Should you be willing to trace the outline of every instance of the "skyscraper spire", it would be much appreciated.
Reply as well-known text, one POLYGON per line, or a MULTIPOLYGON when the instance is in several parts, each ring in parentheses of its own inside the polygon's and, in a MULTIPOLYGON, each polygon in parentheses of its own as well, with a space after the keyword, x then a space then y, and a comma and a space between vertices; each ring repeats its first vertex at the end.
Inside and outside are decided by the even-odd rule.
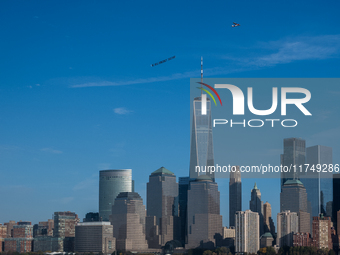
MULTIPOLYGON (((202 84, 203 82, 203 58, 201 55, 201 82, 202 84)), ((203 93, 203 90, 201 89, 201 97, 203 93)), ((201 88, 204 88, 203 87, 203 85, 201 84, 201 88)))

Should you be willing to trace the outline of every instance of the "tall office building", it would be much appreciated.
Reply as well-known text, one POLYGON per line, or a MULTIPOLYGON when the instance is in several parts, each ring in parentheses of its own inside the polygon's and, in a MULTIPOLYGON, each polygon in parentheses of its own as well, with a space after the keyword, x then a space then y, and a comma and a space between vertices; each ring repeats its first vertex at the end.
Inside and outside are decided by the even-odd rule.
POLYGON ((291 212, 296 212, 299 216, 299 228, 298 232, 310 233, 310 215, 308 212, 308 203, 306 190, 302 182, 298 180, 289 180, 285 182, 282 188, 282 192, 280 194, 280 210, 281 212, 289 210, 291 212))
MULTIPOLYGON (((298 167, 305 164, 306 156, 306 151, 305 140, 304 140, 300 138, 286 138, 288 139, 284 139, 284 152, 281 156, 281 164, 282 166, 286 166, 293 169, 294 165, 297 169, 299 169, 298 167)), ((282 172, 281 175, 281 191, 284 184, 287 180, 299 179, 299 172, 289 171, 291 172, 282 172)))
POLYGON ((190 177, 179 177, 179 193, 178 197, 179 205, 180 228, 180 241, 183 247, 184 247, 187 242, 187 205, 188 191, 189 187, 190 177))
POLYGON ((340 235, 340 209, 337 213, 337 224, 334 225, 334 228, 336 228, 336 232, 339 237, 340 235))
MULTIPOLYGON (((333 191, 333 198, 332 219, 334 223, 334 226, 338 226, 340 222, 338 221, 339 219, 337 216, 337 214, 340 209, 340 174, 334 174, 333 177, 333 181, 332 185, 333 191)), ((337 233, 340 237, 340 227, 338 231, 337 229, 337 233)))
MULTIPOLYGON (((194 98, 193 105, 193 117, 191 137, 190 165, 189 174, 190 178, 193 179, 197 178, 200 175, 208 175, 214 181, 215 177, 215 173, 205 172, 207 173, 202 173, 196 172, 196 166, 200 166, 202 170, 203 169, 208 170, 208 166, 214 166, 213 142, 212 129, 211 104, 210 99, 205 96, 206 102, 206 114, 202 115, 201 109, 202 101, 202 90, 201 93, 201 97, 194 98)), ((201 82, 203 82, 203 58, 201 58, 201 82)))
POLYGON ((327 249, 331 249, 333 248, 331 234, 331 228, 332 226, 331 217, 324 217, 321 213, 319 217, 313 217, 313 239, 315 243, 315 246, 319 249, 325 248, 327 249))
POLYGON ((111 214, 111 210, 115 200, 119 193, 124 192, 131 192, 133 188, 132 179, 132 169, 125 169, 123 170, 104 170, 100 171, 99 182, 99 215, 103 221, 109 221, 109 217, 111 214))
POLYGON ((112 214, 110 218, 111 223, 113 226, 113 235, 116 239, 116 244, 117 250, 128 251, 134 251, 147 250, 148 246, 145 233, 145 224, 146 212, 144 204, 143 206, 143 201, 139 194, 135 192, 121 192, 116 198, 113 206, 112 207, 112 214))
POLYGON ((239 166, 236 166, 233 168, 237 170, 234 173, 233 170, 230 174, 229 191, 229 225, 230 227, 235 226, 235 215, 237 211, 242 211, 242 189, 241 174, 239 166))
POLYGON ((284 211, 280 213, 278 213, 277 218, 277 237, 276 242, 279 247, 288 246, 293 246, 293 234, 299 232, 298 229, 298 216, 296 212, 292 212, 288 211, 284 211))
POLYGON ((97 253, 107 255, 112 254, 115 250, 115 239, 113 236, 113 226, 108 222, 103 222, 86 222, 77 224, 75 231, 75 252, 84 253, 97 253))
POLYGON ((178 211, 174 210, 179 207, 176 205, 178 193, 178 184, 176 181, 176 176, 172 172, 165 168, 161 167, 149 176, 149 181, 147 184, 147 207, 146 230, 146 235, 148 242, 150 248, 159 248, 165 245, 167 241, 175 240, 179 240, 178 231, 179 233, 179 224, 178 211))
POLYGON ((236 232, 235 249, 236 253, 252 253, 256 254, 260 247, 259 224, 259 216, 257 212, 253 212, 249 210, 244 211, 240 211, 236 212, 235 219, 235 228, 236 232))
POLYGON ((188 226, 188 242, 185 247, 189 249, 198 247, 203 248, 211 249, 219 245, 222 240, 222 217, 220 214, 220 194, 217 183, 212 180, 208 175, 201 175, 194 181, 190 182, 188 193, 188 216, 187 220, 188 226))
MULTIPOLYGON (((332 173, 327 171, 327 173, 325 172, 320 173, 316 171, 308 171, 305 176, 301 174, 301 180, 305 187, 307 192, 308 200, 311 204, 311 224, 312 222, 312 218, 317 216, 322 213, 325 217, 326 216, 332 217, 333 185, 332 173)), ((332 148, 319 145, 314 146, 306 148, 306 164, 309 164, 309 168, 316 168, 318 164, 322 166, 326 163, 328 167, 332 162, 332 148)))
POLYGON ((272 237, 275 237, 275 226, 272 217, 272 212, 270 203, 266 202, 263 206, 263 210, 264 226, 264 232, 267 233, 267 232, 271 233, 272 237))
POLYGON ((256 212, 258 213, 259 217, 259 231, 260 236, 264 234, 264 229, 263 210, 263 203, 261 200, 261 193, 259 189, 257 187, 256 182, 251 192, 251 199, 249 203, 249 207, 251 211, 256 212))

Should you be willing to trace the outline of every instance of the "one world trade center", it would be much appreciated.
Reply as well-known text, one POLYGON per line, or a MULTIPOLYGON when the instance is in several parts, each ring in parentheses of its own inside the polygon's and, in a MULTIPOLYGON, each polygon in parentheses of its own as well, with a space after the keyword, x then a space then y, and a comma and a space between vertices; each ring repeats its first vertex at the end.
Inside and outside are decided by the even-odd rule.
MULTIPOLYGON (((191 134, 190 166, 189 173, 190 179, 196 179, 200 175, 206 174, 214 180, 215 180, 215 173, 210 172, 208 166, 214 166, 213 143, 212 128, 211 105, 209 98, 206 99, 206 114, 202 115, 201 109, 202 99, 202 93, 200 97, 194 98, 193 103, 193 118, 191 134), (200 172, 196 166, 199 166, 200 172)), ((203 58, 201 58, 201 82, 203 82, 203 58)))

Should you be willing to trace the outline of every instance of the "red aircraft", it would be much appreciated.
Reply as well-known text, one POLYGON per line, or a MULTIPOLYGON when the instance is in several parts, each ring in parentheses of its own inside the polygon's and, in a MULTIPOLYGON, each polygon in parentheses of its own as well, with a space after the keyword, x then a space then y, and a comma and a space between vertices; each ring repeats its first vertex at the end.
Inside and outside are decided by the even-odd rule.
POLYGON ((232 27, 236 27, 241 25, 235 22, 234 21, 232 27))

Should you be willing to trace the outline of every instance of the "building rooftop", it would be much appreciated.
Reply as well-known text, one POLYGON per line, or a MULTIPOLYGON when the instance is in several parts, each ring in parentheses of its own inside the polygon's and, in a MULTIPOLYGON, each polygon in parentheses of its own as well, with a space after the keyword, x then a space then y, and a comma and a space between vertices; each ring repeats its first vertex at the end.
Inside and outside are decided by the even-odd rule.
POLYGON ((141 196, 138 193, 134 192, 121 192, 116 198, 116 199, 120 199, 123 200, 121 199, 134 200, 142 200, 141 196))
POLYGON ((209 176, 205 175, 201 175, 197 177, 196 180, 197 181, 212 181, 212 180, 209 176))
POLYGON ((260 237, 269 237, 273 238, 272 234, 269 232, 267 232, 260 237))
POLYGON ((286 185, 295 185, 293 184, 303 185, 303 183, 301 181, 297 180, 288 180, 283 184, 286 185))
POLYGON ((151 175, 166 174, 173 175, 175 174, 164 167, 162 165, 162 167, 155 171, 151 173, 151 175))

